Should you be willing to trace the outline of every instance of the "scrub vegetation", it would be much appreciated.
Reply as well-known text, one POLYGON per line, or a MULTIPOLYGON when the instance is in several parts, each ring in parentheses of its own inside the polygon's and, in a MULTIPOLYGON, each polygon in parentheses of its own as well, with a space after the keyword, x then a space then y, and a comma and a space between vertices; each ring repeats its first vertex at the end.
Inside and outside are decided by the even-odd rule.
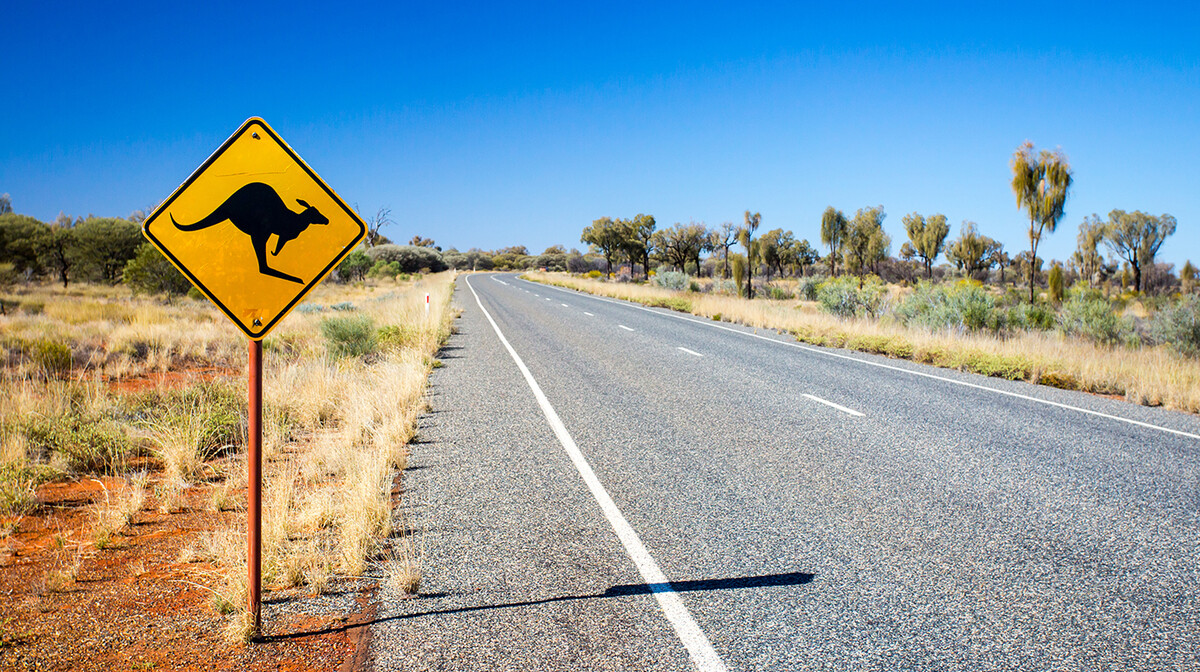
MULTIPOLYGON (((48 591, 70 590, 78 572, 132 539, 134 519, 148 511, 169 516, 198 509, 244 512, 246 492, 246 341, 209 303, 173 292, 149 293, 106 282, 52 283, 27 276, 0 289, 6 312, 0 323, 0 517, 6 537, 19 531, 23 518, 52 514, 39 503, 39 489, 49 484, 93 484, 85 530, 63 546, 43 578, 48 591)), ((305 586, 319 594, 340 578, 369 576, 417 589, 421 555, 409 530, 397 535, 392 519, 396 488, 425 398, 428 375, 451 328, 452 273, 429 274, 418 271, 410 275, 322 285, 264 341, 264 408, 263 573, 266 590, 305 586)), ((197 536, 179 555, 187 580, 211 591, 213 609, 229 616, 229 637, 242 639, 248 631, 244 514, 213 518, 237 522, 197 536)))

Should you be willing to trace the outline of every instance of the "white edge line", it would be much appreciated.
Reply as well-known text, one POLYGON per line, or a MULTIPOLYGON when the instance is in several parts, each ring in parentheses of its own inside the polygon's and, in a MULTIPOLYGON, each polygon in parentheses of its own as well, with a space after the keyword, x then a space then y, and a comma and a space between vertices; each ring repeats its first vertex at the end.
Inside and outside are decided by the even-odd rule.
POLYGON ((681 346, 677 346, 677 349, 689 354, 693 355, 697 357, 703 357, 704 355, 695 351, 689 349, 681 346))
POLYGON ((805 393, 803 396, 809 399, 831 407, 856 417, 864 417, 864 414, 860 412, 813 395, 805 393))
POLYGON ((635 331, 634 329, 625 325, 618 325, 620 328, 631 332, 635 331))
POLYGON ((727 668, 662 571, 601 483, 525 364, 505 337, 475 291, 469 277, 464 279, 483 313, 524 377, 552 429, 574 464, 646 583, 650 585, 653 593, 665 615, 687 650, 697 670, 704 672, 727 672, 727 668))
POLYGON ((1126 423, 1141 427, 1160 431, 1184 437, 1200 440, 1200 435, 1070 405, 977 384, 863 359, 791 342, 787 342, 705 321, 690 318, 670 312, 663 312, 629 302, 593 295, 586 292, 565 289, 542 283, 536 283, 540 286, 558 290, 636 309, 742 335, 825 356, 852 361, 872 366, 990 392, 1126 423))

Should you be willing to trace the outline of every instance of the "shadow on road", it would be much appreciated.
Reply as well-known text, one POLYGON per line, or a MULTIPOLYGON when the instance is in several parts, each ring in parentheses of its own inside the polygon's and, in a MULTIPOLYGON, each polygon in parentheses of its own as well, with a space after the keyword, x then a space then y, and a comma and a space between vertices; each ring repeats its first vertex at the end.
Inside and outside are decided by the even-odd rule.
MULTIPOLYGON (((816 577, 813 573, 791 572, 757 576, 670 582, 651 584, 626 584, 613 586, 601 593, 557 596, 538 600, 471 606, 396 615, 324 629, 265 636, 262 641, 279 641, 346 631, 372 624, 413 619, 430 616, 457 614, 534 606, 562 602, 642 595, 673 591, 678 592, 689 592, 801 585, 809 583, 816 577)), ((450 597, 448 593, 420 594, 418 597, 431 598, 450 597)))

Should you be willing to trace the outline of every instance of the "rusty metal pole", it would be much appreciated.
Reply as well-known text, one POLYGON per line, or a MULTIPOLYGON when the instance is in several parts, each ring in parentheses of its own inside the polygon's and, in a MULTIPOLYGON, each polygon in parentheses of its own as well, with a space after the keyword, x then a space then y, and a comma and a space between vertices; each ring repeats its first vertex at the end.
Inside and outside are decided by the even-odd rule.
POLYGON ((249 347, 248 421, 248 575, 249 611, 252 617, 252 638, 257 639, 261 634, 261 496, 262 380, 262 341, 250 340, 249 347))

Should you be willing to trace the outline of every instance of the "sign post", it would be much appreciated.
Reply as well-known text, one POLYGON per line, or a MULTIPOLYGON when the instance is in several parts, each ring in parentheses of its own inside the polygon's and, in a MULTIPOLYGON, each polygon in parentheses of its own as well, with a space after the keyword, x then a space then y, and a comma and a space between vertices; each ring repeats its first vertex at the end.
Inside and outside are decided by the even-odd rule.
POLYGON ((262 339, 356 247, 367 231, 362 219, 260 118, 250 118, 143 222, 144 236, 249 338, 248 385, 248 524, 247 547, 249 591, 248 608, 252 618, 252 637, 261 635, 261 501, 262 339))

